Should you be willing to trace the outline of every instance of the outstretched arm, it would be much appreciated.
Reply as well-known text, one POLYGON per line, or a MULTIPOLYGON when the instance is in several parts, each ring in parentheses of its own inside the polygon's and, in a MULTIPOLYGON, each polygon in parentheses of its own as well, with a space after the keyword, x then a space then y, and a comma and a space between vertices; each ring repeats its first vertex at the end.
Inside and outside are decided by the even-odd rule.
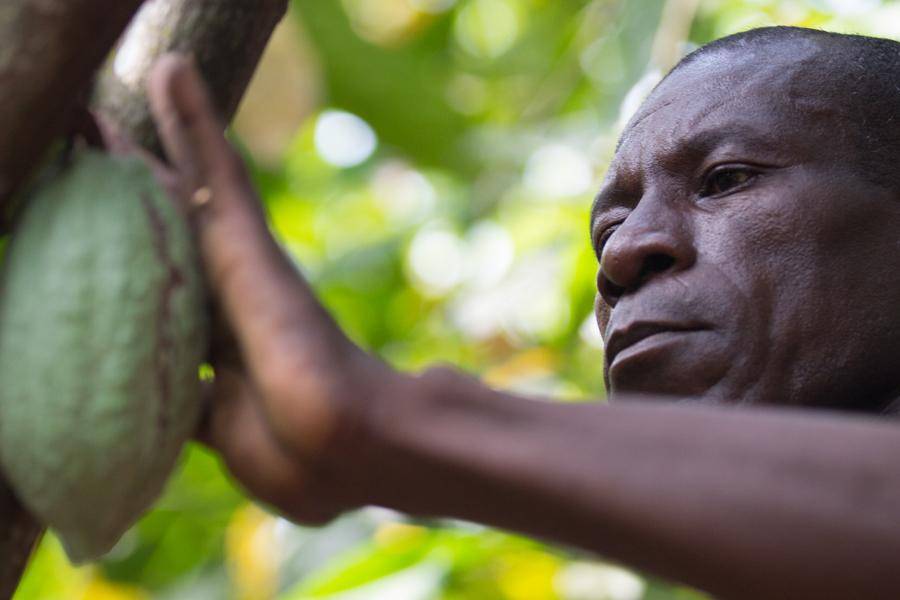
POLYGON ((448 515, 494 525, 595 551, 623 563, 710 591, 724 598, 900 598, 900 575, 896 567, 900 549, 900 431, 896 426, 871 420, 800 411, 708 407, 665 401, 641 401, 609 405, 552 403, 509 397, 449 371, 432 371, 374 405, 370 422, 381 453, 360 469, 373 477, 365 483, 369 501, 418 514, 448 515))
POLYGON ((185 60, 169 57, 160 64, 151 76, 150 95, 166 149, 182 180, 182 200, 195 204, 194 223, 208 279, 222 316, 214 361, 213 407, 206 436, 248 491, 296 520, 319 523, 349 508, 375 503, 420 515, 439 515, 469 519, 592 550, 613 559, 731 598, 900 598, 900 570, 893 568, 900 554, 900 428, 868 420, 803 412, 730 409, 646 401, 610 405, 572 405, 517 398, 493 390, 450 370, 432 370, 419 377, 398 374, 348 341, 317 302, 312 292, 270 236, 259 205, 239 159, 227 143, 196 73, 185 60))

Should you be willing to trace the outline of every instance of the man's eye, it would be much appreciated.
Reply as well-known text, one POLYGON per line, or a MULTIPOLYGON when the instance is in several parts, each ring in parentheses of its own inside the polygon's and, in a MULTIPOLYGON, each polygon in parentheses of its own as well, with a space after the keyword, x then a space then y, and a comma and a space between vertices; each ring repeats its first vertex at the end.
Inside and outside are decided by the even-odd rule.
POLYGON ((596 247, 596 251, 598 259, 602 258, 602 253, 607 242, 618 227, 619 223, 606 227, 600 234, 597 239, 596 247))
POLYGON ((715 196, 729 191, 739 187, 747 183, 755 177, 756 173, 748 169, 734 168, 722 168, 712 172, 705 180, 701 194, 703 196, 715 196))

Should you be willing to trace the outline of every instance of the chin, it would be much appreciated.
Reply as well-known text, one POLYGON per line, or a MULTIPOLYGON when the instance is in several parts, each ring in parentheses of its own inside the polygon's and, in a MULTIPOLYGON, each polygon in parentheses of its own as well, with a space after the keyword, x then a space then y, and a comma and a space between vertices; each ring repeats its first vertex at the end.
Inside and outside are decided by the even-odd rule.
POLYGON ((695 365, 686 365, 673 363, 663 364, 658 363, 642 364, 636 360, 625 364, 615 364, 607 370, 607 385, 611 398, 633 395, 660 397, 661 400, 695 401, 712 404, 729 404, 720 393, 721 374, 725 369, 716 369, 707 364, 700 368, 695 365))
POLYGON ((689 334, 679 334, 653 337, 619 351, 605 367, 607 386, 611 396, 630 395, 657 396, 676 399, 693 398, 700 401, 713 403, 710 399, 724 396, 724 381, 734 363, 728 358, 732 353, 720 344, 720 338, 710 336, 708 332, 693 332, 689 334))

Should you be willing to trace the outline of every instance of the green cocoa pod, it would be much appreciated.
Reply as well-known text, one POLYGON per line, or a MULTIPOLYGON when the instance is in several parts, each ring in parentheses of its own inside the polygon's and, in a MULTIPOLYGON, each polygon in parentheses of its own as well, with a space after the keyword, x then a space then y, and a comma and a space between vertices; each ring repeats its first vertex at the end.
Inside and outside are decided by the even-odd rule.
POLYGON ((34 191, 11 235, 0 280, 0 462, 7 478, 25 507, 59 535, 74 563, 94 559, 108 551, 160 493, 183 446, 196 426, 199 410, 198 369, 206 347, 207 333, 202 274, 184 218, 142 161, 83 150, 75 156, 71 165, 34 191))

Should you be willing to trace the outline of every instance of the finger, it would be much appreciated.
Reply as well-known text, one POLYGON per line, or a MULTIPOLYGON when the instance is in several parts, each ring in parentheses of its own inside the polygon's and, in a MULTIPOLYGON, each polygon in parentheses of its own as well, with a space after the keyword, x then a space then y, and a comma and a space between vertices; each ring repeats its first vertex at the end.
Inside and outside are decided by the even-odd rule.
POLYGON ((170 165, 179 175, 180 195, 185 203, 199 184, 200 176, 193 153, 189 151, 189 146, 181 122, 181 117, 174 103, 170 90, 172 83, 172 74, 179 66, 179 57, 164 55, 149 73, 147 81, 147 95, 151 112, 154 118, 161 145, 170 165))
POLYGON ((194 211, 194 225, 198 227, 205 222, 212 224, 238 221, 258 239, 265 240, 268 236, 263 213, 241 159, 225 137, 223 124, 219 118, 207 89, 192 60, 180 55, 166 54, 158 61, 148 76, 147 92, 162 144, 171 163, 179 173, 182 183, 182 195, 187 205, 203 209, 194 211))
POLYGON ((162 144, 170 161, 181 173, 190 192, 214 179, 220 179, 223 174, 232 177, 243 175, 239 169, 235 170, 236 156, 223 134, 224 127, 191 60, 181 55, 167 54, 159 59, 148 77, 148 99, 159 131, 162 144))
MULTIPOLYGON (((211 198, 201 211, 197 230, 208 279, 239 342, 251 371, 257 374, 275 362, 281 363, 298 349, 285 349, 284 340, 294 334, 321 327, 323 333, 330 333, 334 327, 296 270, 271 237, 258 201, 236 154, 225 138, 203 83, 192 64, 182 57, 169 55, 160 60, 151 72, 148 92, 163 142, 172 161, 195 185, 210 192, 211 198)), ((315 332, 303 333, 309 339, 314 339, 315 332)))

